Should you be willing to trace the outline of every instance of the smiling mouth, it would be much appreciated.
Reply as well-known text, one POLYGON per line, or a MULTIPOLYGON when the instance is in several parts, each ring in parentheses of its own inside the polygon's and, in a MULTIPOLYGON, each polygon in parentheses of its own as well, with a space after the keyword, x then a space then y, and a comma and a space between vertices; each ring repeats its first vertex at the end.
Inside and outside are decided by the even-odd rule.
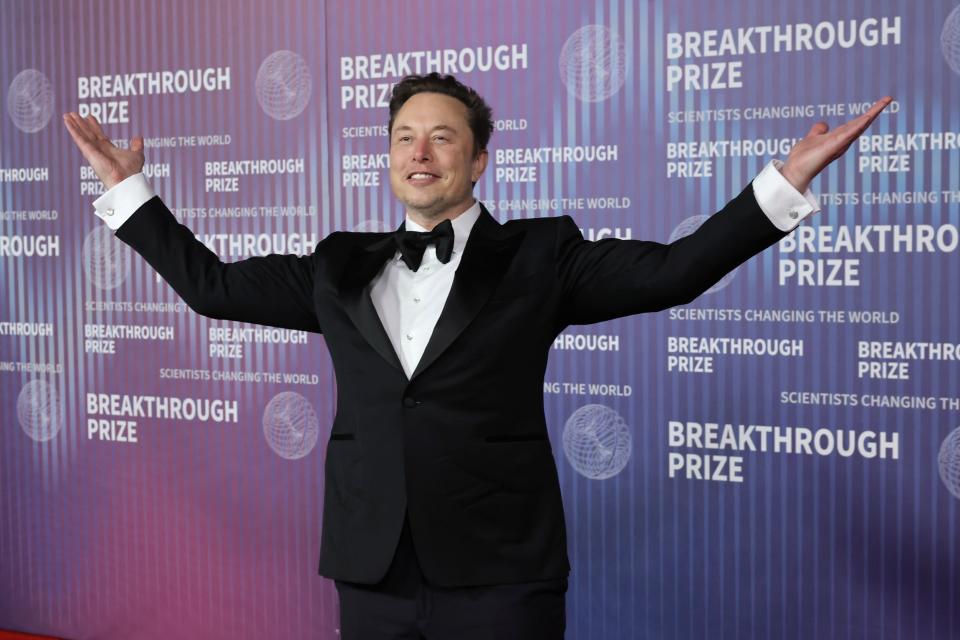
POLYGON ((435 174, 428 172, 413 172, 407 175, 407 181, 417 184, 428 184, 440 179, 440 177, 435 174))

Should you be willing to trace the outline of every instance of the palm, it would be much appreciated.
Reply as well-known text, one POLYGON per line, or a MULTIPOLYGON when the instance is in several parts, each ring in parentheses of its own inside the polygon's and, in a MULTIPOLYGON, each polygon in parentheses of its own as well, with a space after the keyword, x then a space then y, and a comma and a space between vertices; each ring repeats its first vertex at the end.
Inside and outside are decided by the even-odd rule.
POLYGON ((142 137, 138 136, 131 140, 130 149, 121 149, 114 145, 104 133, 98 121, 92 115, 82 119, 77 113, 64 114, 64 124, 82 154, 97 175, 108 189, 124 179, 141 171, 145 161, 142 137))

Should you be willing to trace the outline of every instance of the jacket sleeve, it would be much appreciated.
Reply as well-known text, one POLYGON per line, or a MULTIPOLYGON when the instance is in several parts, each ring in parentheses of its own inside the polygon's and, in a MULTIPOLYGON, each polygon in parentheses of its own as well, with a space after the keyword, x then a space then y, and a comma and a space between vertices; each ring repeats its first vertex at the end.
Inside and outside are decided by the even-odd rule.
POLYGON ((571 324, 588 324, 644 312, 656 311, 690 302, 747 259, 783 238, 787 233, 775 228, 758 204, 749 183, 741 193, 708 219, 693 233, 670 244, 640 240, 607 238, 597 241, 586 241, 570 216, 562 216, 557 235, 556 259, 562 295, 561 320, 564 326, 571 324))
POLYGON ((311 256, 282 255, 274 254, 226 263, 197 239, 190 229, 180 224, 158 196, 154 196, 136 211, 116 232, 116 236, 135 250, 164 278, 191 309, 202 315, 212 318, 241 321, 264 325, 316 332, 321 332, 312 302, 316 250, 311 256))

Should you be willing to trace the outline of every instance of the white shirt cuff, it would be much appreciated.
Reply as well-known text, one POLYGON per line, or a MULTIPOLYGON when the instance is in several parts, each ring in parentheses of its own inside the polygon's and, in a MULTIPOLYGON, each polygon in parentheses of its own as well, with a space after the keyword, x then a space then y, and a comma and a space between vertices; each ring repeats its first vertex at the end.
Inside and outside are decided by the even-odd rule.
POLYGON ((113 230, 117 229, 145 203, 155 195, 142 172, 131 175, 107 191, 93 202, 96 215, 105 221, 108 227, 113 230))
POLYGON ((783 162, 773 158, 753 180, 754 195, 760 207, 774 225, 782 231, 787 232, 793 229, 810 214, 820 210, 818 199, 809 188, 802 194, 786 180, 780 172, 783 162))

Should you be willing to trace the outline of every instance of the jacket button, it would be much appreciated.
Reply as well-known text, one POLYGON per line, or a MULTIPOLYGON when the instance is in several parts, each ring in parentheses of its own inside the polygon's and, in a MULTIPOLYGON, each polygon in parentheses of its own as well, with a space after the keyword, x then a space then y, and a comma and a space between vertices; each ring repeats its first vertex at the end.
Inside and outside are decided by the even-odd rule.
POLYGON ((404 406, 410 408, 414 407, 417 403, 417 402, 414 398, 410 397, 405 397, 403 401, 404 406))

